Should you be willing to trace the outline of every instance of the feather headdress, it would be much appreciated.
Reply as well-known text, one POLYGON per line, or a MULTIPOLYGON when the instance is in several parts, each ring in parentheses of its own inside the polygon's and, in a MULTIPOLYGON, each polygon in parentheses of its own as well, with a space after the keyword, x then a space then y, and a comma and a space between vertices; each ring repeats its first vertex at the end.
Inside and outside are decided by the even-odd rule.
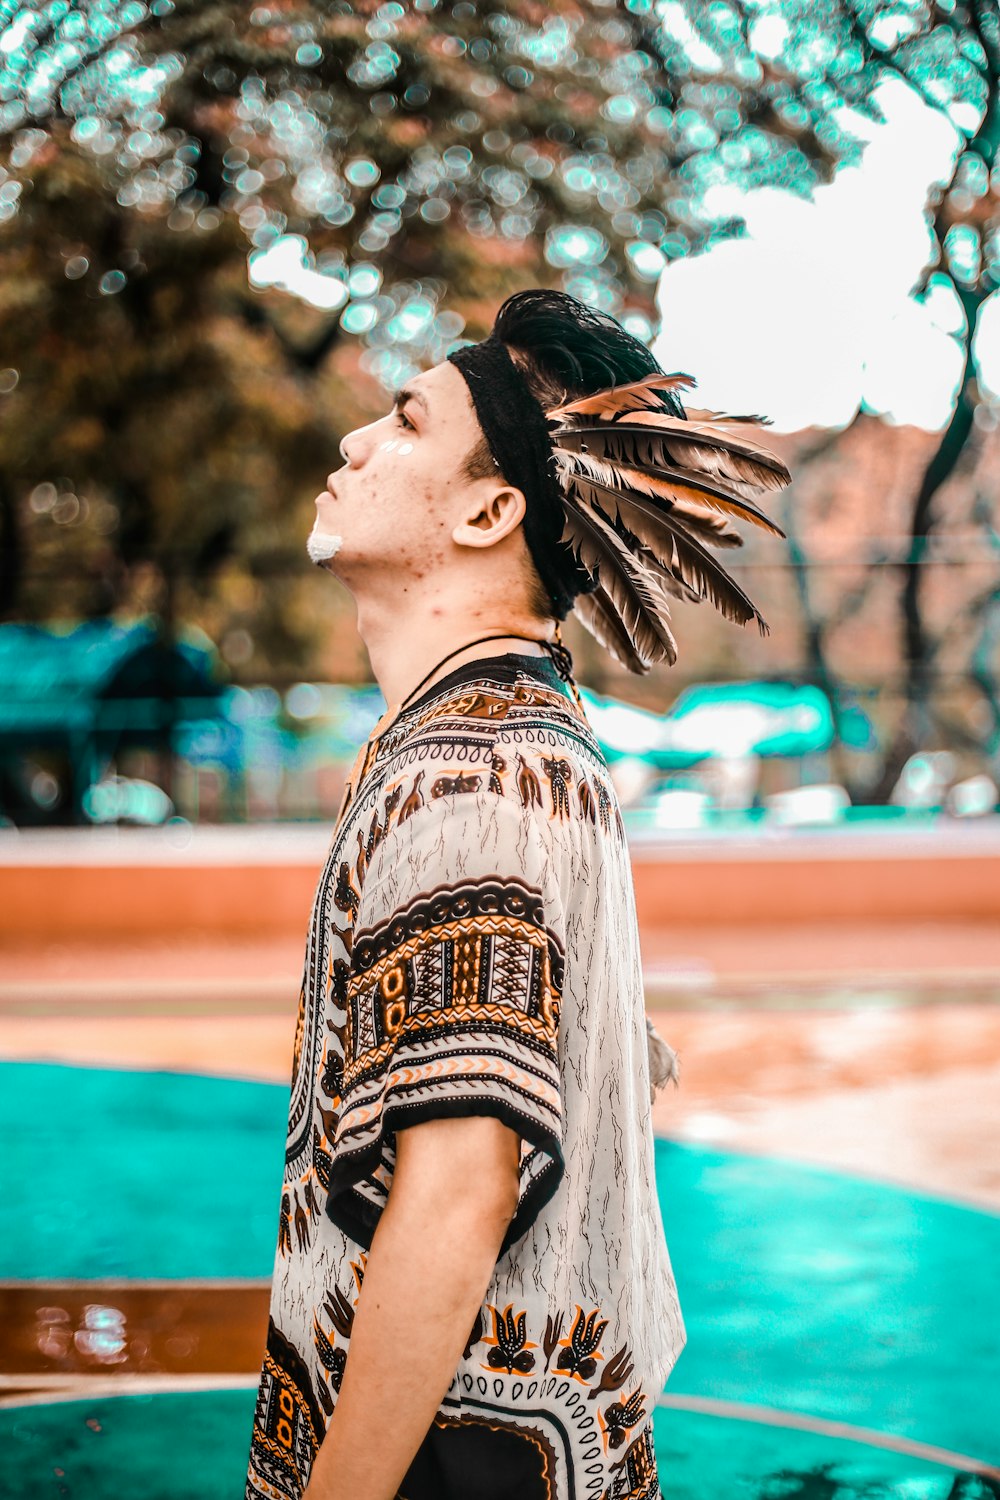
POLYGON ((743 545, 729 519, 746 521, 782 538, 786 534, 757 506, 758 495, 785 487, 792 477, 783 462, 752 435, 766 418, 700 411, 681 416, 676 391, 695 386, 690 375, 656 373, 545 409, 565 515, 562 536, 577 560, 597 581, 596 589, 576 595, 572 606, 583 624, 609 652, 634 673, 645 673, 657 662, 675 663, 678 649, 669 625, 668 595, 691 601, 709 599, 726 618, 743 625, 754 619, 763 635, 769 628, 759 610, 710 550, 743 545))

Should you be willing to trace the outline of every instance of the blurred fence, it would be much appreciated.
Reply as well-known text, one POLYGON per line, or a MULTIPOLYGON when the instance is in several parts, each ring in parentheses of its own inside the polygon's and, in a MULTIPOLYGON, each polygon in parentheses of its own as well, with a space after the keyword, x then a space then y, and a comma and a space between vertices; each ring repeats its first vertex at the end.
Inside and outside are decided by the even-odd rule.
MULTIPOLYGON (((49 694, 45 702, 0 708, 0 817, 12 826, 135 824, 153 826, 175 819, 207 824, 331 820, 339 807, 347 770, 386 705, 378 686, 299 682, 285 688, 211 685, 198 696, 139 693, 133 697, 49 694)), ((878 765, 880 753, 878 722, 885 695, 856 693, 836 706, 812 683, 750 682, 688 684, 663 714, 582 688, 585 708, 633 827, 678 828, 741 826, 749 822, 814 825, 877 819, 964 817, 994 813, 1000 795, 989 766, 970 764, 949 750, 911 756, 888 803, 860 806, 838 778, 846 759, 878 765)))

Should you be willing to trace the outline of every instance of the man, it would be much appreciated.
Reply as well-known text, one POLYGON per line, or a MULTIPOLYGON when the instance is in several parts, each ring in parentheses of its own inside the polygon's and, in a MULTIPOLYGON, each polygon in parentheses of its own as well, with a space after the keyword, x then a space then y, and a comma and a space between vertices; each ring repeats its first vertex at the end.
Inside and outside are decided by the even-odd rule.
POLYGON ((557 624, 571 609, 634 671, 674 656, 664 596, 710 597, 734 619, 761 618, 703 544, 732 544, 726 512, 774 529, 746 494, 778 483, 778 462, 733 429, 685 422, 673 378, 618 323, 561 293, 537 290, 509 297, 485 342, 460 348, 398 393, 392 411, 342 440, 344 462, 319 498, 309 554, 351 589, 374 673, 389 705, 351 773, 312 911, 299 1009, 273 1295, 247 1475, 248 1500, 480 1500, 659 1499, 652 1410, 686 1337, 656 1197, 640 950, 628 849, 615 789, 575 688, 557 624))

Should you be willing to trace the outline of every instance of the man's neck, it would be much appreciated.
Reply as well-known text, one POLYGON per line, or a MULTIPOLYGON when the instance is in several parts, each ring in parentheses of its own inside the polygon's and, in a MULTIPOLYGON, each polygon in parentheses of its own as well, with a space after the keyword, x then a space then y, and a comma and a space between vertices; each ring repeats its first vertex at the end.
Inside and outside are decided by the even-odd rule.
POLYGON ((424 685, 424 690, 465 662, 513 651, 530 657, 547 655, 540 641, 555 639, 555 622, 499 609, 450 613, 438 604, 410 614, 394 609, 390 614, 359 606, 358 627, 366 646, 373 671, 388 705, 396 704, 412 694, 428 672, 441 664, 424 685), (498 637, 460 650, 456 649, 483 636, 498 637), (452 651, 456 654, 443 661, 452 651))

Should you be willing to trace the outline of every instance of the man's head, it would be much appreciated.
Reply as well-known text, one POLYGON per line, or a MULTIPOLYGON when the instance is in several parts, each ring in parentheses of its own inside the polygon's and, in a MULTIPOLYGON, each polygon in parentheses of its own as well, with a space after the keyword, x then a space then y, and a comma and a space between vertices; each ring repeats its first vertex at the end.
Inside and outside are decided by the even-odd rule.
POLYGON ((500 307, 490 339, 408 379, 387 415, 347 435, 340 448, 348 463, 329 478, 332 494, 317 499, 317 531, 309 548, 356 593, 408 590, 448 594, 451 604, 466 598, 487 609, 503 602, 521 619, 563 617, 574 594, 594 585, 561 540, 561 505, 543 476, 551 460, 542 411, 565 400, 638 379, 659 369, 649 350, 617 321, 562 292, 538 288, 514 294, 500 307), (508 355, 519 375, 512 393, 508 355), (521 483, 496 462, 499 451, 521 483), (504 402, 507 416, 489 431, 504 402))
MULTIPOLYGON (((382 417, 347 434, 340 445, 346 464, 328 477, 328 490, 318 496, 315 535, 340 539, 325 565, 354 592, 418 591, 455 597, 465 593, 482 605, 492 600, 518 605, 521 613, 544 619, 550 614, 548 598, 530 558, 521 524, 526 504, 523 492, 506 481, 490 455, 465 381, 455 365, 445 361, 410 378, 382 417)), ((310 555, 323 552, 314 542, 310 555)))

